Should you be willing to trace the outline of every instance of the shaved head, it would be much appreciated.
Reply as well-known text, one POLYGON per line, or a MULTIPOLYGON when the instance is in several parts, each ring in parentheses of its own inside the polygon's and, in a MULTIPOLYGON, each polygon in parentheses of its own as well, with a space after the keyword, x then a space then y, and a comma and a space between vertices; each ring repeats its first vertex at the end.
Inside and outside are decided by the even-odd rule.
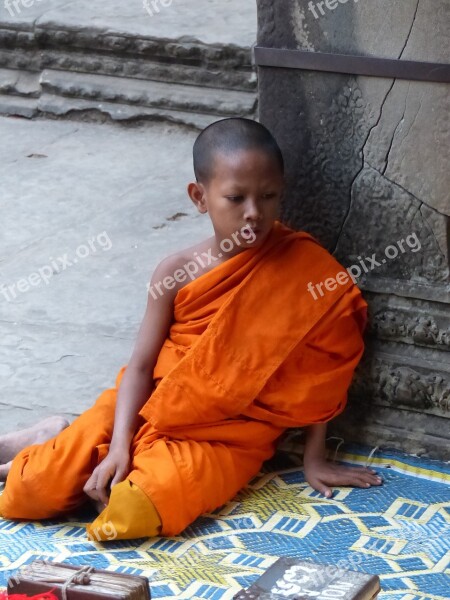
POLYGON ((228 118, 216 122, 210 125, 202 131, 195 141, 193 150, 194 168, 196 178, 198 183, 207 183, 213 175, 214 169, 214 162, 219 154, 230 155, 238 152, 258 150, 269 155, 278 166, 282 174, 284 173, 284 160, 280 149, 275 139, 266 127, 255 121, 244 118, 228 118))

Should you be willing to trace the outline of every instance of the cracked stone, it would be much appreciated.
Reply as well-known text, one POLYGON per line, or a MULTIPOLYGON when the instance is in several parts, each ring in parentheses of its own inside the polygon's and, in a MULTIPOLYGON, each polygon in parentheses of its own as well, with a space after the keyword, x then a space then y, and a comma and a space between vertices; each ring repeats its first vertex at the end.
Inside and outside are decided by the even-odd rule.
MULTIPOLYGON (((357 282, 369 302, 369 311, 376 307, 377 325, 366 337, 365 365, 356 375, 352 389, 357 426, 350 415, 344 415, 334 432, 364 443, 376 436, 376 441, 440 456, 448 455, 450 406, 450 371, 448 358, 450 323, 450 224, 449 169, 450 99, 449 84, 444 84, 263 67, 260 71, 260 120, 274 132, 286 156, 287 186, 283 216, 290 224, 313 234, 344 266, 359 265, 363 258, 375 255, 381 264, 361 275, 357 282), (395 259, 386 260, 388 248, 396 254, 395 259), (426 316, 417 307, 427 304, 426 316), (410 430, 418 434, 411 441, 410 430), (400 310, 393 300, 402 301, 400 310)), ((289 0, 281 4, 258 0, 258 44, 263 46, 395 59, 447 63, 450 50, 448 31, 450 4, 445 0, 414 0, 340 3, 317 20, 305 3, 289 0)))

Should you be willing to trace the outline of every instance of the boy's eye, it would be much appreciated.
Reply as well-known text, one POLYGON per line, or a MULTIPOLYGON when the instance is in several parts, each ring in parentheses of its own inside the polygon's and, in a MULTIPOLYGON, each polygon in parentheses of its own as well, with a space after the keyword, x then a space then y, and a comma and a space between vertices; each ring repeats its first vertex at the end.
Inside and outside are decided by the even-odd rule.
POLYGON ((276 194, 274 193, 266 193, 268 194, 263 194, 262 198, 267 200, 272 199, 276 197, 276 194))
POLYGON ((244 198, 244 197, 240 195, 235 195, 237 196, 226 196, 227 199, 232 201, 235 202, 239 202, 243 200, 244 198))

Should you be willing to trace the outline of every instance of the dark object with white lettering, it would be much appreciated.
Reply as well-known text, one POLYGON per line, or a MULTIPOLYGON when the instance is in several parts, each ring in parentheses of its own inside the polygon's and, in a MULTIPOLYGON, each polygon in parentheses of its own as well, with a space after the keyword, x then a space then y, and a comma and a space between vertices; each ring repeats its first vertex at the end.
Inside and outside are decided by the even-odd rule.
POLYGON ((332 565, 327 565, 287 558, 282 558, 277 561, 247 590, 243 590, 234 596, 234 600, 283 600, 374 600, 381 590, 379 576, 338 568, 332 565))

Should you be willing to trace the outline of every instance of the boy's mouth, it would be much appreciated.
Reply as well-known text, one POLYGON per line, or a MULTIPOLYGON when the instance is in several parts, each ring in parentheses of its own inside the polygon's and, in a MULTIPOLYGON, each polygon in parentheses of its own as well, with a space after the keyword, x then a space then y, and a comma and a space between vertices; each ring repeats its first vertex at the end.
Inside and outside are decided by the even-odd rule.
POLYGON ((266 228, 260 225, 260 224, 253 226, 250 224, 246 224, 242 229, 242 235, 246 242, 250 244, 260 239, 264 234, 266 228))
POLYGON ((262 228, 258 226, 247 225, 246 228, 251 231, 251 232, 256 234, 261 232, 262 230, 262 228))

